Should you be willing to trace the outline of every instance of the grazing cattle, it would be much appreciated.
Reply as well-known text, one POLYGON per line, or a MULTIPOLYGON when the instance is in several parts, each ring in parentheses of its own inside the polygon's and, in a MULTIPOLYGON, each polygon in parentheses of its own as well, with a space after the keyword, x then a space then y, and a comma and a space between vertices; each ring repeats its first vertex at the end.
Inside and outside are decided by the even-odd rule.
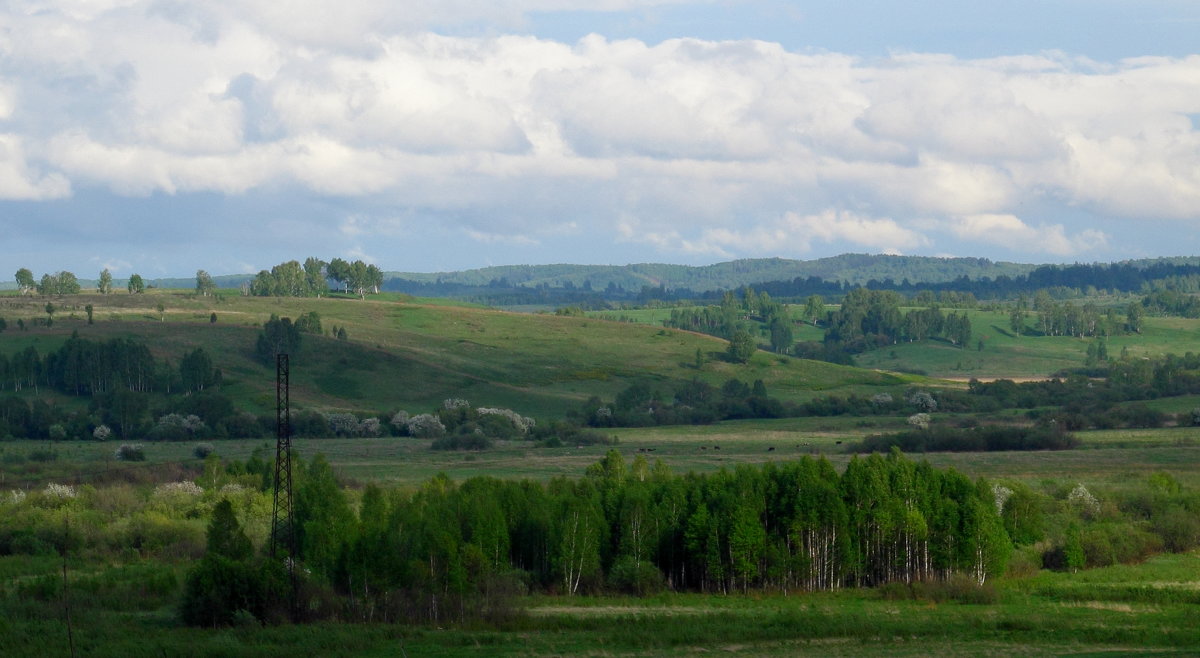
POLYGON ((767 451, 769 452, 775 450, 775 447, 773 446, 769 447, 768 447, 767 451))
POLYGON ((700 449, 703 450, 707 450, 707 447, 705 446, 700 446, 700 449))
POLYGON ((719 450, 721 449, 720 446, 714 446, 713 449, 715 450, 719 450))

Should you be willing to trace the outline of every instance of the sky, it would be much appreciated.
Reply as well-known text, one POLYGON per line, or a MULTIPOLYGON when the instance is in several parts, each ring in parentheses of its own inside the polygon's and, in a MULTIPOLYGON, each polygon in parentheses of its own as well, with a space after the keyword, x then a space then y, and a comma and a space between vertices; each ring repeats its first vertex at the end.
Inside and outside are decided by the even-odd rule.
POLYGON ((66 269, 88 279, 108 267, 117 277, 247 273, 305 257, 364 259, 388 271, 446 271, 505 264, 666 262, 697 265, 757 256, 811 259, 848 252, 981 257, 1022 262, 1085 262, 1200 254, 1200 2, 1158 0, 863 1, 745 0, 410 0, 6 0, 0 14, 0 281, 24 266, 39 274, 66 269))

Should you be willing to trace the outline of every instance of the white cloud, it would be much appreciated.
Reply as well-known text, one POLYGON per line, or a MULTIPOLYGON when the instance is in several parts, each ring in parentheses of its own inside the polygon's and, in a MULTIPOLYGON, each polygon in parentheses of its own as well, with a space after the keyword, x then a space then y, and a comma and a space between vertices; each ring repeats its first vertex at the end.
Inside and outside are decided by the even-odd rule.
POLYGON ((1063 224, 1044 225, 1033 227, 1012 214, 981 214, 962 217, 951 221, 949 229, 961 238, 972 241, 989 243, 1012 251, 1038 253, 1064 257, 1086 252, 1104 246, 1108 239, 1104 233, 1093 229, 1086 229, 1073 235, 1068 235, 1063 224))
MULTIPOLYGON (((128 196, 206 192, 241 196, 283 189, 388 207, 382 216, 423 218, 474 240, 536 244, 565 221, 584 227, 570 234, 604 233, 666 252, 719 257, 809 251, 815 243, 904 251, 941 245, 931 221, 961 239, 1056 255, 1082 254, 1108 245, 1106 234, 1057 224, 1030 226, 1015 216, 1031 205, 1077 208, 1117 221, 1140 222, 1149 217, 1200 222, 1200 137, 1192 118, 1200 112, 1200 57, 1135 59, 1104 65, 1055 53, 977 60, 910 52, 870 61, 835 53, 797 53, 762 41, 669 40, 656 44, 591 36, 570 44, 522 36, 457 37, 433 34, 428 27, 480 21, 501 27, 520 24, 531 11, 591 10, 616 11, 672 4, 666 0, 457 0, 409 3, 403 12, 380 0, 348 2, 229 0, 198 4, 129 0, 100 2, 28 0, 1 7, 3 77, 0 88, 0 199, 38 199, 67 197, 74 187, 97 186, 128 196)), ((358 218, 340 224, 348 238, 398 234, 395 222, 358 218)), ((373 217, 374 210, 334 214, 373 217)))
POLYGON ((471 229, 466 229, 464 232, 469 238, 477 242, 488 244, 503 244, 521 246, 534 246, 540 243, 536 240, 525 235, 514 235, 485 232, 471 229))
POLYGON ((811 251, 814 242, 847 244, 859 248, 865 247, 879 252, 896 253, 929 243, 923 235, 903 227, 893 219, 864 217, 851 212, 830 209, 816 214, 803 215, 790 212, 775 220, 733 228, 710 228, 702 230, 698 237, 689 239, 674 231, 664 233, 644 229, 639 221, 626 217, 618 226, 623 241, 647 243, 663 250, 689 254, 728 257, 739 255, 763 256, 768 255, 802 256, 811 251))
POLYGON ((99 272, 106 269, 115 275, 123 275, 133 269, 132 263, 123 259, 115 258, 103 258, 96 256, 89 260, 99 268, 96 275, 98 278, 99 272))
POLYGON ((0 121, 9 118, 15 110, 16 102, 16 93, 12 86, 0 81, 0 121))

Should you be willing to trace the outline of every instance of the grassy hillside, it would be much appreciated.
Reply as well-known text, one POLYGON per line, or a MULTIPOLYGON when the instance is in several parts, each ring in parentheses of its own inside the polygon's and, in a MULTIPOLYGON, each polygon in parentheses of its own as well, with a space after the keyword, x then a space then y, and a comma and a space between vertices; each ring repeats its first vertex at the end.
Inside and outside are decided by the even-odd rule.
MULTIPOLYGON (((897 372, 920 372, 935 378, 961 380, 972 378, 1045 378, 1061 370, 1082 367, 1091 338, 1033 335, 1034 318, 1027 319, 1028 333, 1019 337, 1010 330, 1008 313, 979 310, 954 310, 968 315, 972 322, 972 339, 965 349, 941 340, 904 342, 855 355, 855 361, 859 367, 897 372)), ((1200 320, 1174 317, 1147 317, 1142 333, 1106 338, 1111 358, 1117 358, 1124 349, 1134 358, 1194 352, 1200 347, 1200 320)), ((671 316, 672 308, 590 312, 593 317, 659 326, 671 316)), ((795 325, 794 334, 797 341, 821 341, 825 335, 822 329, 806 323, 795 325)), ((800 320, 800 306, 787 306, 793 320, 800 320)), ((759 341, 764 344, 770 340, 762 326, 759 341)))
MULTIPOLYGON (((857 355, 854 360, 861 367, 891 370, 915 370, 939 378, 1017 378, 1044 377, 1063 369, 1083 366, 1088 344, 1095 339, 1057 336, 1015 335, 1009 327, 1007 313, 972 310, 967 312, 972 322, 972 339, 965 349, 940 341, 902 343, 857 355), (980 339, 984 342, 982 350, 977 346, 980 339)), ((1133 358, 1194 352, 1200 344, 1200 320, 1172 317, 1151 317, 1146 319, 1142 333, 1106 338, 1110 357, 1117 358, 1125 349, 1133 358)))
POLYGON ((504 406, 535 416, 559 416, 593 394, 609 399, 636 380, 664 386, 696 377, 718 386, 732 376, 747 382, 762 378, 773 396, 798 401, 831 391, 877 391, 905 385, 907 379, 876 372, 759 353, 745 366, 719 360, 727 343, 710 337, 644 325, 583 318, 522 314, 397 297, 363 300, 342 298, 302 299, 250 298, 229 294, 203 299, 186 292, 156 290, 140 295, 80 295, 51 300, 58 309, 52 327, 34 326, 25 331, 15 330, 18 317, 30 325, 46 318, 44 298, 0 297, 0 314, 11 327, 0 336, 0 353, 11 354, 33 344, 43 354, 56 348, 74 332, 96 340, 128 335, 144 339, 156 357, 177 362, 186 352, 204 346, 226 377, 224 390, 248 409, 265 411, 274 405, 274 365, 258 362, 252 353, 260 325, 272 314, 295 317, 313 310, 319 313, 327 335, 334 326, 345 327, 350 340, 308 335, 292 362, 292 400, 298 406, 376 411, 391 409, 429 410, 448 397, 466 398, 474 404, 504 406), (694 367, 697 349, 709 358, 701 369, 694 367), (84 307, 93 304, 95 324, 87 325, 84 307))

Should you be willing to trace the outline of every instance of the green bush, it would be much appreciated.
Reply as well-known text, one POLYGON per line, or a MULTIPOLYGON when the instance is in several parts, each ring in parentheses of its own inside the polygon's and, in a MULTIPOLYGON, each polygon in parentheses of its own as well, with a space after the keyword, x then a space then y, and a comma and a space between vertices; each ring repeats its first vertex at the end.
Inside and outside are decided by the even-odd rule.
POLYGON ((653 563, 648 560, 637 561, 634 557, 626 555, 618 558, 612 566, 609 572, 609 587, 619 592, 644 596, 662 591, 665 585, 663 574, 653 563))
POLYGON ((949 578, 909 582, 892 581, 876 588, 876 595, 886 600, 908 600, 929 601, 937 603, 952 601, 968 604, 993 604, 998 602, 1000 598, 998 591, 989 583, 981 584, 966 574, 954 574, 949 578))
POLYGON ((1166 550, 1173 552, 1184 552, 1200 546, 1200 520, 1195 513, 1190 512, 1178 505, 1174 505, 1155 516, 1152 522, 1152 529, 1161 539, 1166 550))
POLYGON ((21 533, 14 536, 9 543, 8 549, 11 554, 37 556, 43 556, 54 555, 58 552, 53 545, 30 533, 21 533))
POLYGON ((122 444, 115 452, 116 459, 124 461, 146 461, 146 456, 142 447, 140 444, 122 444))

